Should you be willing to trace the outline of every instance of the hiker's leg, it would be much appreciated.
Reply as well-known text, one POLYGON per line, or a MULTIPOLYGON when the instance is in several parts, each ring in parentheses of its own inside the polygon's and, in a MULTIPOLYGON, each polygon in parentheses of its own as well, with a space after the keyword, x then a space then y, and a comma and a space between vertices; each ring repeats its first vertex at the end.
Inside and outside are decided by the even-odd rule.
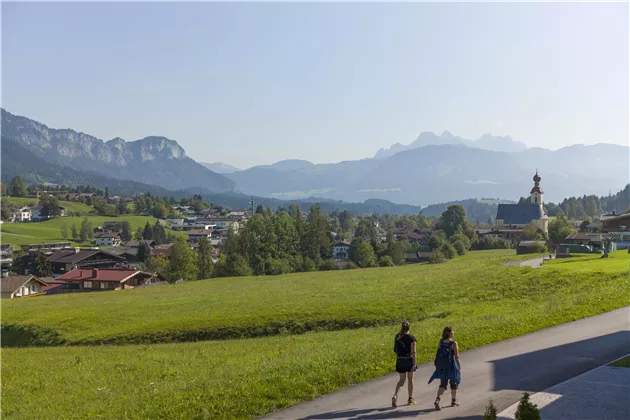
POLYGON ((413 382, 414 377, 414 373, 412 370, 411 372, 407 372, 408 386, 408 393, 409 399, 412 399, 413 397, 414 385, 414 380, 413 382))
POLYGON ((456 402, 456 396, 458 387, 456 382, 452 380, 451 379, 450 384, 452 398, 452 402, 456 402))
POLYGON ((439 400, 442 394, 446 391, 447 387, 447 382, 445 381, 441 381, 440 385, 437 392, 437 399, 439 400))
POLYGON ((405 382, 406 374, 404 373, 399 373, 399 380, 396 386, 396 388, 394 396, 397 396, 400 389, 404 384, 405 382))

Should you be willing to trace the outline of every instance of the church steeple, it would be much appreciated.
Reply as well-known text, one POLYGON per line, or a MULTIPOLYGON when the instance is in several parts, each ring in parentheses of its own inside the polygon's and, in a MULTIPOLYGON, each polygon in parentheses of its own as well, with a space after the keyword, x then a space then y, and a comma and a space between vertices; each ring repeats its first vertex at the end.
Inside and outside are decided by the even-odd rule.
POLYGON ((533 178, 534 184, 534 186, 530 192, 531 200, 532 203, 537 204, 543 204, 543 195, 544 193, 540 185, 541 178, 538 173, 538 169, 536 169, 536 172, 533 178))

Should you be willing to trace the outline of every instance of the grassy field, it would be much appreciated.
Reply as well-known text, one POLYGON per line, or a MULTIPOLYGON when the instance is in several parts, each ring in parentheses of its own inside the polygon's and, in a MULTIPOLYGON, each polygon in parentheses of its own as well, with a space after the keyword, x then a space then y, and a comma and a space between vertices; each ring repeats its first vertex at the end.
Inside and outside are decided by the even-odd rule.
MULTIPOLYGON (((64 201, 59 201, 59 205, 65 208, 67 212, 78 213, 82 215, 87 215, 95 209, 91 206, 86 205, 80 202, 70 201, 64 201)), ((33 198, 13 197, 2 197, 2 200, 6 200, 11 206, 33 206, 38 204, 40 202, 38 200, 33 198)))
MULTIPOLYGON (((61 225, 66 224, 70 236, 72 224, 76 226, 78 231, 84 217, 62 217, 40 222, 18 223, 5 223, 1 225, 2 232, 0 240, 4 243, 8 243, 18 245, 45 242, 51 242, 64 241, 61 232, 61 225)), ((86 216, 94 228, 101 225, 106 221, 129 221, 132 231, 142 226, 147 222, 154 224, 156 219, 152 217, 144 216, 127 215, 118 217, 96 216, 86 216)))
POLYGON ((630 254, 625 250, 621 250, 609 254, 609 258, 605 259, 601 258, 601 254, 578 254, 574 257, 557 259, 545 262, 545 266, 552 268, 557 268, 575 271, 594 271, 610 273, 628 271, 630 267, 630 254))
MULTIPOLYGON (((13 348, 2 349, 2 414, 8 418, 253 418, 393 371, 392 341, 400 318, 412 319, 412 332, 418 339, 419 362, 431 360, 440 331, 446 325, 454 326, 462 351, 630 304, 628 269, 608 270, 596 265, 592 271, 574 270, 570 263, 538 269, 502 266, 504 259, 514 259, 511 251, 481 251, 441 265, 413 265, 404 267, 300 274, 270 277, 222 279, 128 291, 45 297, 2 302, 2 322, 53 330, 69 343, 83 343, 116 338, 120 341, 199 338, 199 332, 236 330, 245 336, 255 331, 277 335, 257 338, 162 344, 13 348), (290 334, 317 328, 342 330, 290 334), (177 335, 176 331, 189 331, 188 336, 177 335)), ((620 252, 613 257, 624 259, 620 252)))
POLYGON ((609 366, 619 367, 630 368, 630 356, 628 356, 615 362, 610 364, 609 366))

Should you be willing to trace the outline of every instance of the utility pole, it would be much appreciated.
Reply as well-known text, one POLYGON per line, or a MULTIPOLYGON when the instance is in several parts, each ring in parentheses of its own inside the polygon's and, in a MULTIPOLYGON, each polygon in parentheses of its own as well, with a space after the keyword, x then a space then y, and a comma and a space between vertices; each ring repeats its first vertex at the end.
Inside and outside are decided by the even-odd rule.
POLYGON ((251 196, 249 201, 251 209, 251 214, 253 218, 254 216, 254 200, 253 196, 251 196))

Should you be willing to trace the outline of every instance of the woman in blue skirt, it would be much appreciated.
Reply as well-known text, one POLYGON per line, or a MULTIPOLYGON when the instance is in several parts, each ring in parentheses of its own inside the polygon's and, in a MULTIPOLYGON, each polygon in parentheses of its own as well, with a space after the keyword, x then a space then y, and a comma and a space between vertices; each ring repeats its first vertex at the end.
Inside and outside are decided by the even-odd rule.
POLYGON ((436 410, 441 410, 440 405, 440 401, 442 394, 446 391, 448 384, 450 384, 452 399, 451 406, 458 406, 459 404, 456 398, 457 390, 461 381, 461 366, 457 342, 454 339, 454 333, 452 327, 445 327, 443 331, 442 338, 439 343, 434 364, 436 368, 428 383, 430 383, 435 379, 440 379, 440 385, 437 393, 437 397, 434 403, 436 410))

